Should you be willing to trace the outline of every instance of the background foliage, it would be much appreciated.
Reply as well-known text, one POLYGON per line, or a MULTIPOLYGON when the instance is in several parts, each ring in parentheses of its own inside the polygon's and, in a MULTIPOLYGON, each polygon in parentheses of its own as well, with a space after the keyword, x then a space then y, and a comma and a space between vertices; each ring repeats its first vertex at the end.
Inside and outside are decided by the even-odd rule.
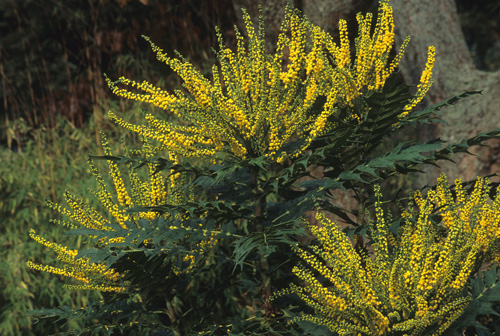
MULTIPOLYGON (((94 185, 93 179, 80 179, 90 173, 85 157, 87 153, 99 154, 101 149, 96 143, 99 129, 104 128, 108 135, 120 138, 112 125, 102 117, 107 110, 121 111, 130 122, 138 121, 144 107, 139 104, 132 106, 110 98, 102 74, 145 75, 168 86, 178 86, 177 79, 156 63, 140 34, 149 34, 167 50, 178 49, 186 55, 193 55, 198 64, 204 64, 209 55, 197 51, 209 49, 215 41, 215 36, 211 34, 215 25, 226 27, 235 23, 227 18, 233 7, 222 1, 204 1, 201 7, 197 1, 62 1, 46 3, 27 0, 22 1, 2 0, 0 4, 0 76, 2 80, 0 114, 0 163, 0 244, 3 248, 0 259, 0 281, 2 288, 0 295, 0 335, 46 335, 60 330, 49 320, 33 324, 34 318, 26 315, 26 310, 59 305, 82 306, 91 298, 96 298, 96 293, 84 292, 70 294, 62 288, 63 279, 29 271, 25 266, 24 258, 35 259, 44 254, 42 247, 27 236, 28 228, 34 223, 55 237, 62 232, 49 219, 55 217, 55 213, 44 205, 44 199, 60 201, 65 190, 76 191, 87 201, 95 202, 86 190, 94 185)), ((120 141, 112 143, 114 153, 119 153, 120 141)))

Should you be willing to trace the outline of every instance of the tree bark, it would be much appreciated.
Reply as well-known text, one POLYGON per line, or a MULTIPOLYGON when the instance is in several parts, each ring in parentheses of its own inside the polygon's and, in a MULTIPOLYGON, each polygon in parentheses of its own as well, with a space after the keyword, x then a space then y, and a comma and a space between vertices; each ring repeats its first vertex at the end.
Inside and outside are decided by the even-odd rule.
POLYGON ((339 19, 343 19, 348 22, 351 34, 355 34, 357 31, 357 27, 353 27, 352 23, 356 23, 356 13, 360 11, 364 11, 376 9, 376 4, 371 0, 338 0, 334 1, 322 0, 303 0, 301 3, 301 9, 304 15, 314 24, 319 26, 326 31, 333 35, 337 35, 339 19))
MULTIPOLYGON (((408 0, 391 2, 394 12, 396 36, 396 43, 399 47, 406 36, 411 35, 411 40, 400 67, 406 82, 418 83, 426 61, 428 45, 436 46, 436 61, 434 71, 434 84, 427 96, 426 103, 436 103, 467 90, 483 90, 483 95, 470 97, 442 110, 442 118, 448 123, 436 125, 430 129, 421 128, 421 140, 426 140, 432 137, 439 137, 448 142, 458 142, 482 132, 491 130, 500 126, 500 71, 488 72, 479 70, 475 67, 461 29, 455 2, 451 0, 408 0)), ((455 164, 447 162, 441 165, 443 169, 433 168, 426 168, 426 173, 419 181, 419 186, 435 182, 440 172, 446 173, 449 179, 461 178, 465 180, 475 179, 476 176, 500 172, 500 162, 496 159, 500 153, 500 141, 493 140, 488 143, 489 147, 475 147, 470 150, 475 156, 461 154, 454 156, 455 164)))

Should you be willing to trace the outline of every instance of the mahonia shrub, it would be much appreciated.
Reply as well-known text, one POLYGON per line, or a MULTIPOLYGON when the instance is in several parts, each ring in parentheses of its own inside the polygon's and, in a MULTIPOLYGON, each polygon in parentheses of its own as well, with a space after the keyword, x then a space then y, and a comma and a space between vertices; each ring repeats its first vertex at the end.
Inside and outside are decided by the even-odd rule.
POLYGON ((64 308, 40 311, 41 315, 68 319, 84 316, 97 324, 78 334, 116 333, 139 334, 162 330, 174 335, 265 335, 316 334, 302 325, 282 322, 305 320, 316 322, 342 334, 418 333, 444 330, 462 311, 470 299, 460 294, 478 262, 494 257, 498 247, 495 224, 497 199, 488 211, 485 198, 465 200, 463 192, 457 201, 469 209, 457 211, 445 185, 425 200, 415 198, 420 215, 407 215, 398 235, 390 234, 378 203, 376 224, 366 225, 365 211, 373 201, 367 196, 373 185, 396 175, 414 172, 420 164, 434 164, 485 140, 500 136, 498 129, 442 148, 439 140, 394 145, 390 151, 378 154, 385 139, 410 124, 435 122, 438 109, 478 92, 467 92, 418 112, 414 110, 431 86, 435 49, 429 46, 427 63, 413 95, 396 70, 409 38, 393 58, 394 32, 392 9, 387 1, 381 1, 375 23, 372 14, 358 14, 358 35, 351 47, 345 20, 339 22, 340 42, 290 8, 286 9, 275 52, 266 52, 262 19, 256 29, 247 13, 243 11, 247 36, 236 30, 237 50, 226 49, 222 36, 218 31, 220 49, 210 77, 205 77, 182 57, 170 57, 148 39, 155 54, 183 79, 183 88, 170 93, 149 83, 120 78, 116 81, 105 78, 112 91, 119 96, 144 102, 178 118, 173 123, 147 112, 145 125, 133 125, 110 111, 109 118, 144 138, 144 148, 113 156, 104 140, 104 156, 89 158, 100 189, 95 193, 105 210, 94 209, 70 193, 65 194, 70 210, 55 204, 48 204, 72 220, 58 222, 70 228, 69 234, 88 238, 88 248, 74 249, 46 240, 32 229, 30 236, 56 252, 64 267, 27 263, 32 268, 76 279, 81 283, 68 288, 104 291, 103 300, 78 309, 64 308), (309 226, 322 244, 299 249, 298 242, 305 233, 304 215, 317 207, 334 213, 355 227, 347 233, 372 236, 364 254, 358 254, 342 231, 318 213, 321 226, 309 226), (355 220, 331 197, 334 189, 351 190, 360 204, 355 220), (311 307, 301 306, 284 314, 273 297, 292 292, 298 294, 311 307), (444 228, 429 223, 433 200, 441 201, 444 228), (107 161, 113 191, 109 189, 93 163, 97 159, 107 161), (311 179, 309 166, 322 166, 322 177, 311 179), (477 227, 478 206, 486 222, 477 227), (292 267, 300 257, 310 265, 292 267), (280 293, 298 278, 303 281, 280 293))
MULTIPOLYGON (((126 98, 145 102, 175 115, 188 125, 184 126, 163 121, 150 114, 145 115, 149 125, 132 125, 110 112, 109 117, 122 126, 159 142, 173 155, 180 157, 193 157, 207 158, 213 161, 223 153, 240 159, 265 156, 281 163, 286 158, 296 156, 310 145, 312 140, 336 128, 342 123, 352 120, 359 124, 364 121, 368 108, 364 102, 367 95, 382 88, 389 77, 395 72, 409 39, 405 40, 398 54, 390 61, 389 57, 394 43, 394 27, 392 9, 386 1, 381 1, 376 24, 372 28, 372 14, 362 15, 358 13, 359 34, 355 41, 355 57, 351 59, 352 50, 348 37, 346 21, 340 20, 340 43, 336 44, 328 33, 304 19, 297 11, 287 8, 274 54, 266 52, 262 20, 256 32, 248 14, 243 11, 247 35, 246 39, 236 30, 237 51, 225 47, 222 37, 219 32, 220 49, 217 54, 220 65, 213 65, 211 81, 205 77, 186 60, 169 57, 146 37, 160 61, 164 62, 183 79, 185 90, 169 93, 145 81, 141 83, 122 77, 116 82, 106 79, 113 93, 126 98), (300 145, 291 150, 285 148, 288 141, 301 139, 300 145), (313 109, 315 102, 324 100, 320 109, 313 109), (285 62, 285 51, 289 51, 285 66, 281 65, 285 62), (138 92, 126 88, 136 88, 138 92)), ((435 53, 434 47, 429 47, 428 60, 416 93, 400 110, 400 118, 404 118, 426 94, 432 82, 432 71, 435 53)))
POLYGON ((481 264, 498 253, 500 239, 500 194, 498 190, 493 200, 489 201, 488 179, 478 178, 471 193, 467 195, 460 180, 455 181, 455 198, 443 174, 439 179, 436 190, 429 191, 424 199, 417 191, 414 196, 415 209, 411 206, 403 213, 404 223, 397 234, 391 233, 380 199, 380 187, 375 187, 375 193, 379 199, 375 204, 376 220, 370 224, 373 242, 369 250, 355 249, 353 243, 341 229, 321 212, 315 214, 320 225, 309 225, 310 230, 318 240, 319 245, 311 245, 308 249, 296 248, 296 252, 305 263, 292 269, 302 285, 294 285, 278 294, 295 293, 315 310, 315 314, 298 316, 294 320, 307 320, 325 325, 332 331, 342 335, 441 335, 463 312, 471 299, 464 291, 470 276, 476 272, 481 264))

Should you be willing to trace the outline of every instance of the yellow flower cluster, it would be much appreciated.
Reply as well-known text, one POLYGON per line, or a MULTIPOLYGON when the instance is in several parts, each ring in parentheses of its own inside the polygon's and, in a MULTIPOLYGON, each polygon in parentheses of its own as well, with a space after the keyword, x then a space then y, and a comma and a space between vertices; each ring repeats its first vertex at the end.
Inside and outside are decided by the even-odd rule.
MULTIPOLYGON (((488 201, 488 181, 479 177, 471 194, 467 196, 459 180, 456 181, 456 198, 442 174, 435 191, 430 191, 425 198, 416 192, 414 199, 418 211, 407 210, 404 216, 405 222, 397 236, 391 233, 384 217, 380 201, 375 204, 376 221, 371 226, 373 249, 368 252, 358 252, 340 228, 319 212, 315 215, 321 225, 309 227, 321 245, 312 245, 309 250, 295 249, 305 264, 292 270, 304 285, 294 285, 276 295, 295 293, 317 312, 315 316, 302 316, 297 319, 314 320, 340 335, 384 335, 390 332, 402 332, 408 335, 441 335, 455 319, 459 317, 469 302, 469 298, 462 295, 465 286, 475 267, 498 251, 500 238, 500 192, 492 201, 488 201), (436 213, 441 217, 441 223, 434 223, 436 213), (326 280, 321 283, 317 275, 326 280)), ((380 198, 380 190, 376 187, 375 194, 380 198)))
POLYGON ((30 237, 39 243, 55 251, 58 255, 58 259, 64 263, 64 267, 60 268, 47 265, 36 264, 30 261, 27 263, 28 267, 37 270, 73 278, 84 283, 83 285, 66 285, 65 287, 69 289, 91 289, 98 290, 102 292, 123 292, 126 288, 126 284, 122 279, 122 275, 116 272, 111 269, 107 269, 106 265, 90 263, 88 258, 80 258, 76 259, 78 252, 77 250, 70 250, 66 247, 60 245, 49 241, 40 236, 32 229, 29 232, 30 237))
POLYGON ((489 196, 490 191, 488 186, 489 182, 487 178, 478 177, 473 189, 469 196, 467 196, 460 179, 455 180, 455 201, 446 180, 446 178, 443 174, 438 180, 439 183, 436 190, 436 203, 439 207, 439 214, 441 215, 443 224, 448 230, 452 231, 458 228, 464 231, 468 240, 474 239, 478 249, 489 257, 497 257, 500 248, 499 244, 500 236, 500 196, 498 193, 490 203, 489 196))
MULTIPOLYGON (((115 161, 107 160, 110 178, 117 198, 112 198, 112 192, 109 191, 103 178, 98 171, 93 161, 89 160, 90 168, 98 183, 99 187, 95 193, 107 212, 111 216, 103 215, 98 211, 88 205, 82 200, 68 192, 65 193, 65 199, 69 209, 48 201, 48 205, 72 221, 53 221, 73 229, 84 228, 106 231, 115 231, 110 223, 118 223, 122 228, 127 229, 134 227, 140 228, 140 219, 152 220, 158 217, 157 212, 148 212, 128 213, 127 209, 138 207, 157 206, 165 203, 174 204, 194 200, 194 194, 178 187, 185 182, 185 176, 172 174, 168 183, 161 172, 156 172, 156 165, 149 163, 148 179, 144 181, 138 175, 136 171, 129 167, 128 174, 128 184, 115 161)), ((88 258, 75 258, 79 252, 49 241, 30 230, 30 237, 45 246, 55 251, 58 255, 58 259, 64 263, 64 268, 36 264, 30 261, 27 265, 33 269, 44 271, 73 278, 85 284, 65 287, 72 288, 120 292, 126 290, 126 283, 123 283, 122 276, 102 264, 90 263, 88 258)), ((198 251, 209 250, 216 242, 208 231, 206 242, 201 242, 198 251)), ((109 239, 100 239, 97 244, 106 245, 123 241, 127 237, 118 237, 109 239)), ((146 143, 141 151, 150 159, 157 149, 146 143)), ((103 133, 102 135, 102 146, 105 155, 112 156, 109 145, 103 133)), ((185 261, 189 262, 192 258, 188 256, 185 261)))
MULTIPOLYGON (((151 115, 146 116, 149 125, 132 125, 110 112, 110 118, 120 125, 144 136, 152 138, 165 145, 168 150, 182 157, 194 156, 213 159, 214 152, 222 152, 242 158, 264 155, 278 161, 301 152, 317 137, 331 130, 335 125, 327 120, 330 116, 339 114, 341 109, 348 108, 349 118, 361 122, 363 112, 354 109, 354 102, 365 94, 381 89, 390 75, 394 72, 404 52, 408 39, 393 60, 389 62, 389 55, 394 44, 394 27, 392 10, 387 1, 381 1, 375 27, 371 26, 373 14, 358 15, 359 32, 355 45, 355 59, 351 61, 351 51, 346 22, 342 19, 339 24, 340 44, 336 44, 331 36, 299 15, 297 11, 287 8, 274 54, 267 53, 265 49, 263 23, 256 32, 248 13, 243 12, 247 35, 246 39, 236 30, 237 44, 236 52, 226 48, 219 32, 220 50, 218 54, 220 65, 213 68, 211 81, 206 78, 187 61, 169 57, 148 39, 159 60, 166 63, 183 79, 185 91, 178 90, 173 94, 145 82, 139 83, 122 77, 116 82, 106 79, 114 94, 130 99, 145 102, 174 114, 185 122, 187 127, 161 121, 151 115), (304 146, 290 153, 283 152, 283 146, 293 139, 304 139, 304 146), (312 106, 320 95, 326 99, 322 111, 311 113, 312 106)), ((406 115, 422 98, 430 86, 434 54, 432 47, 429 51, 429 59, 415 98, 405 107, 402 117, 406 115)))
POLYGON ((408 115, 411 111, 418 103, 422 101, 422 100, 429 90, 433 82, 432 77, 432 70, 434 65, 435 59, 435 48, 431 45, 428 50, 428 57, 427 61, 426 66, 421 76, 420 83, 417 87, 417 91, 413 99, 403 108, 403 111, 399 118, 403 118, 408 115))

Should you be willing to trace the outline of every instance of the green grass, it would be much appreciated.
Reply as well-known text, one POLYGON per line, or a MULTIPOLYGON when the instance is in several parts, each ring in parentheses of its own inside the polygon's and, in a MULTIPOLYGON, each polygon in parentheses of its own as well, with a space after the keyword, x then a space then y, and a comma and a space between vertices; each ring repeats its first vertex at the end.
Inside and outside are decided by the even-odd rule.
MULTIPOLYGON (((0 299, 0 335, 6 336, 31 335, 47 335, 60 331, 51 320, 41 320, 34 324, 35 318, 27 314, 29 309, 52 308, 64 305, 74 307, 83 306, 90 300, 98 299, 100 294, 95 292, 81 291, 69 291, 63 288, 64 284, 72 283, 69 279, 29 269, 26 265, 27 260, 46 264, 59 265, 55 253, 31 239, 28 235, 29 228, 33 228, 49 240, 75 247, 80 243, 77 238, 72 240, 62 236, 63 228, 49 221, 53 218, 62 219, 61 215, 52 210, 45 205, 45 199, 64 204, 63 194, 66 189, 83 198, 88 204, 99 207, 98 202, 88 189, 97 187, 95 181, 90 172, 86 159, 88 154, 99 154, 96 142, 96 132, 92 119, 81 129, 76 128, 60 117, 55 128, 47 129, 31 129, 20 119, 13 126, 23 139, 20 151, 14 152, 6 148, 0 149, 0 299)), ((109 139, 113 151, 119 153, 122 140, 130 144, 137 143, 137 139, 133 134, 105 121, 103 127, 109 139)), ((131 121, 138 122, 141 116, 140 105, 135 105, 129 112, 126 105, 117 106, 108 101, 106 107, 115 111, 131 121)))

